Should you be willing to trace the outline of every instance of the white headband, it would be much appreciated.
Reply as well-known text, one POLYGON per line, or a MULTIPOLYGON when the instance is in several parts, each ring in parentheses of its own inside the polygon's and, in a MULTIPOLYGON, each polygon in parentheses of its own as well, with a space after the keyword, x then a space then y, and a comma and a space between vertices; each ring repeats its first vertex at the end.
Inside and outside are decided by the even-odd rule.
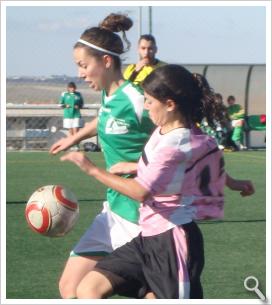
POLYGON ((81 39, 79 39, 78 42, 79 42, 94 49, 98 50, 105 53, 115 56, 120 57, 120 54, 104 49, 93 44, 81 39))

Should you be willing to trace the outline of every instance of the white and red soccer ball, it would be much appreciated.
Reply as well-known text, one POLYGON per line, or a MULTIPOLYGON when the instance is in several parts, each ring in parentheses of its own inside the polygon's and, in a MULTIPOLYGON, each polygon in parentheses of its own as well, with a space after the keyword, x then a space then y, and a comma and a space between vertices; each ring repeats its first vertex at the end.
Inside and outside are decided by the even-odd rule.
POLYGON ((29 227, 34 231, 40 234, 51 237, 56 237, 63 236, 69 232, 73 228, 77 221, 79 216, 79 205, 76 196, 68 188, 58 185, 48 185, 39 188, 33 193, 26 204, 25 215, 29 227))

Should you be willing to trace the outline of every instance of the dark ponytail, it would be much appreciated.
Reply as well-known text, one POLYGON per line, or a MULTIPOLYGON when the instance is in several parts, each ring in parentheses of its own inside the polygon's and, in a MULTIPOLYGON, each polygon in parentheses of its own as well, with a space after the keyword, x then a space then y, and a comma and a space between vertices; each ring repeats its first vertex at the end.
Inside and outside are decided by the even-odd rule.
POLYGON ((197 118, 196 122, 199 123, 204 119, 202 118, 206 118, 207 122, 210 127, 215 127, 214 122, 215 116, 217 112, 217 107, 215 99, 215 95, 214 91, 210 86, 206 78, 202 75, 197 73, 193 73, 193 76, 197 84, 197 85, 201 91, 201 104, 202 104, 200 113, 198 114, 200 118, 197 118))
POLYGON ((117 14, 113 14, 108 15, 99 25, 100 28, 103 28, 109 30, 109 31, 119 33, 117 32, 122 32, 122 37, 125 42, 126 42, 127 46, 125 50, 126 51, 128 51, 131 45, 131 44, 127 38, 126 34, 126 30, 127 31, 132 27, 133 23, 131 19, 125 15, 117 14))

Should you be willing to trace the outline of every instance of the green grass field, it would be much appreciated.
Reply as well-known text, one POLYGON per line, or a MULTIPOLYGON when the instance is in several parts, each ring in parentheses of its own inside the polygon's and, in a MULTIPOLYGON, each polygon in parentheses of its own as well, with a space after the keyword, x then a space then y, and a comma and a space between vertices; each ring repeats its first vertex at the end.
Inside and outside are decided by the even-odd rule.
MULTIPOLYGON (((7 157, 7 184, 6 195, 7 199, 6 220, 6 298, 11 299, 54 299, 59 298, 58 287, 58 280, 69 252, 95 216, 101 210, 101 204, 104 199, 105 187, 91 178, 86 176, 73 164, 60 162, 58 157, 51 156, 47 153, 33 152, 24 153, 20 152, 8 152, 7 157), (61 184, 67 186, 76 193, 80 203, 80 219, 73 231, 63 238, 48 238, 35 233, 28 228, 24 216, 25 203, 34 190, 40 186, 49 184, 61 184)), ((205 247, 205 266, 202 278, 205 299, 237 299, 256 298, 256 295, 245 290, 243 284, 244 278, 250 275, 254 275, 259 279, 261 291, 265 294, 266 279, 265 228, 266 222, 265 197, 265 151, 249 151, 236 153, 225 153, 226 169, 234 177, 243 179, 251 179, 254 183, 257 192, 252 196, 245 198, 240 197, 239 193, 226 190, 225 217, 223 221, 209 222, 201 222, 200 227, 204 235, 205 247)), ((92 158, 98 165, 104 165, 101 153, 91 153, 92 158)))

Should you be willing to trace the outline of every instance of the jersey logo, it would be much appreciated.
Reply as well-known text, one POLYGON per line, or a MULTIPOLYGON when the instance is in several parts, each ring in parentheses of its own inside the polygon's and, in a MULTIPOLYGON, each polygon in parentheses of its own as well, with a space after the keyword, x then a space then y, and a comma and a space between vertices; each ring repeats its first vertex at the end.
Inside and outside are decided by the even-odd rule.
POLYGON ((101 106, 99 111, 100 113, 104 112, 109 113, 111 112, 111 109, 103 107, 104 106, 101 106))
POLYGON ((124 120, 115 118, 114 117, 110 117, 107 121, 105 129, 105 133, 108 134, 124 134, 128 133, 129 129, 128 131, 129 124, 127 124, 124 120))

